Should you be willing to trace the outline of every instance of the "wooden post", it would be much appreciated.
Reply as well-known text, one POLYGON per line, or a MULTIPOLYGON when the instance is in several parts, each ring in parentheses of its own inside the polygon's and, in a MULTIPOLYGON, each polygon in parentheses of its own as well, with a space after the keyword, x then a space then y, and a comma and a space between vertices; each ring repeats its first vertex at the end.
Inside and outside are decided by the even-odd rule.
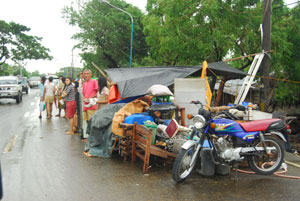
MULTIPOLYGON (((272 24, 271 22, 272 4, 272 0, 264 0, 263 13, 262 31, 263 35, 262 44, 262 50, 267 51, 271 50, 271 29, 272 24)), ((262 93, 263 91, 262 101, 264 104, 264 110, 266 111, 268 107, 269 103, 270 89, 270 80, 268 79, 262 79, 261 81, 263 85, 262 93)), ((264 76, 269 77, 269 73, 270 65, 271 64, 269 55, 266 55, 263 60, 262 62, 260 71, 262 76, 264 76)))
POLYGON ((217 95, 214 106, 215 107, 219 106, 223 91, 225 84, 226 80, 227 81, 225 76, 223 77, 222 77, 219 87, 217 94, 217 95))

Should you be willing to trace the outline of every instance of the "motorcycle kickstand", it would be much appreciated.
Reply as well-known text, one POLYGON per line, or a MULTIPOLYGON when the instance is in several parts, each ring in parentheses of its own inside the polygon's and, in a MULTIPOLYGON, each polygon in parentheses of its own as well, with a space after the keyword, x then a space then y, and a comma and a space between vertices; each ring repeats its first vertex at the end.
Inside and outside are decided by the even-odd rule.
POLYGON ((234 172, 234 176, 233 180, 236 182, 238 181, 238 163, 234 163, 233 166, 234 172))

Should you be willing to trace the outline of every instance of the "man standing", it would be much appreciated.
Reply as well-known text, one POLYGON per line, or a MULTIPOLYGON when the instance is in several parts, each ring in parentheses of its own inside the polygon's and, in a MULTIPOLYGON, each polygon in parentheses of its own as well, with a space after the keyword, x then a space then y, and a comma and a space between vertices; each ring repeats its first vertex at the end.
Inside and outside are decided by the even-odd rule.
POLYGON ((59 111, 57 115, 56 116, 56 117, 60 117, 62 108, 62 103, 61 105, 60 101, 62 98, 62 91, 65 85, 62 80, 63 80, 63 76, 61 76, 63 75, 59 76, 59 80, 57 88, 58 103, 58 107, 59 111))
POLYGON ((97 109, 97 104, 90 106, 92 104, 89 104, 91 98, 96 98, 97 96, 98 89, 98 85, 97 81, 92 79, 92 74, 91 70, 87 69, 83 71, 83 76, 85 80, 85 81, 83 84, 83 90, 82 90, 84 106, 83 109, 83 120, 89 121, 94 113, 95 113, 97 109))
POLYGON ((52 106, 54 99, 54 94, 56 90, 55 84, 53 82, 52 84, 53 78, 54 77, 49 77, 49 81, 48 83, 44 85, 44 92, 43 97, 45 101, 46 105, 47 117, 47 119, 50 119, 52 116, 52 106))

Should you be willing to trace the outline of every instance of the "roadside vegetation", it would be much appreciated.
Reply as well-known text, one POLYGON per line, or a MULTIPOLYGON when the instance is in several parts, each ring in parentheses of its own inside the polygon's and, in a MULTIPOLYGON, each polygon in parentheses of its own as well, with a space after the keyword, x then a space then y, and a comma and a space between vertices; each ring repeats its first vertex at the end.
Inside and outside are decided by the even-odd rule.
MULTIPOLYGON (((233 0, 227 1, 212 0, 208 1, 192 0, 181 1, 173 0, 148 0, 147 7, 145 13, 121 0, 110 0, 110 3, 132 14, 134 22, 133 66, 196 65, 201 65, 202 61, 215 62, 230 58, 238 57, 255 53, 261 52, 261 32, 259 28, 264 15, 262 0, 233 0)), ((64 7, 63 16, 72 26, 76 26, 81 30, 72 37, 79 41, 77 47, 83 52, 81 56, 86 67, 93 69, 91 61, 104 68, 111 68, 129 66, 130 20, 129 16, 111 7, 105 3, 100 4, 98 0, 78 1, 81 6, 64 7)), ((300 43, 300 5, 290 8, 285 5, 283 0, 272 0, 272 47, 270 76, 288 80, 300 81, 300 54, 298 50, 300 43)), ((299 101, 300 84, 280 81, 271 83, 269 91, 275 90, 273 103, 280 104, 289 104, 299 101)), ((231 62, 229 64, 246 72, 249 68, 255 56, 231 62)))
MULTIPOLYGON (((263 6, 263 0, 227 0, 223 1, 215 0, 187 0, 183 1, 173 0, 148 0, 146 13, 122 0, 109 0, 110 3, 130 13, 134 19, 133 42, 133 66, 201 65, 203 61, 214 62, 261 52, 261 32, 259 28, 264 17, 263 6)), ((62 16, 70 25, 78 28, 78 32, 72 36, 78 41, 76 47, 82 52, 80 56, 84 63, 84 68, 89 68, 96 72, 92 65, 92 61, 102 68, 117 68, 129 66, 131 21, 128 15, 97 0, 89 0, 83 1, 77 0, 75 4, 65 7, 62 11, 62 16)), ((300 54, 299 50, 300 42, 300 3, 296 4, 291 8, 287 7, 282 0, 272 0, 272 47, 270 76, 276 79, 284 79, 290 81, 271 81, 269 91, 275 91, 272 101, 275 104, 292 104, 300 100, 300 54)), ((35 36, 31 36, 26 34, 30 29, 22 25, 0 21, 0 53, 1 75, 18 72, 18 66, 10 66, 5 63, 8 58, 16 62, 23 62, 27 59, 51 59, 50 50, 40 44, 42 38, 35 36)), ((247 72, 255 56, 230 62, 231 66, 247 72)))

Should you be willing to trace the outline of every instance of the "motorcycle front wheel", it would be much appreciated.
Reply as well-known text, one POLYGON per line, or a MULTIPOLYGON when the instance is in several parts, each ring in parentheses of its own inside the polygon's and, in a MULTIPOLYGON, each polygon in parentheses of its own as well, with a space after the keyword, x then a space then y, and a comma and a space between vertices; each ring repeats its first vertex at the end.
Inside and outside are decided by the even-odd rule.
POLYGON ((183 182, 190 174, 195 166, 196 162, 198 157, 196 156, 195 160, 193 162, 192 159, 195 154, 197 154, 196 147, 198 146, 194 145, 188 149, 181 149, 181 150, 176 159, 173 166, 172 171, 173 179, 178 183, 183 182))
MULTIPOLYGON (((248 162, 251 169, 258 174, 263 175, 268 175, 272 174, 280 168, 282 164, 284 157, 284 149, 282 144, 278 139, 271 136, 265 136, 265 140, 266 146, 272 148, 269 154, 265 150, 263 151, 259 151, 256 156, 253 156, 248 162)), ((260 139, 257 139, 253 144, 254 147, 263 147, 263 144, 260 139)))

